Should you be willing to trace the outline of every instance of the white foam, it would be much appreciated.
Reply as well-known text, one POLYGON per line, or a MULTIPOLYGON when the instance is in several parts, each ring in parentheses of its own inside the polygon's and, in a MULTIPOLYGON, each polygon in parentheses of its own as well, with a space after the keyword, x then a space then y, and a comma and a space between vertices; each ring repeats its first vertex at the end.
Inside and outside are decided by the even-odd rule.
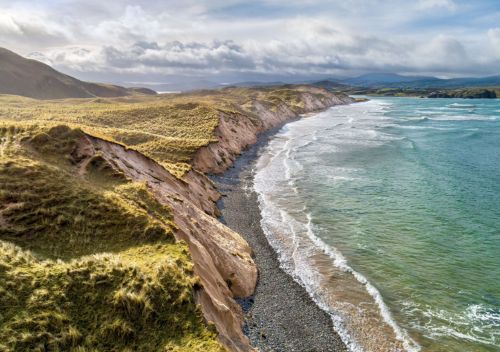
MULTIPOLYGON (((259 167, 254 180, 254 188, 257 193, 262 215, 262 227, 270 244, 276 251, 282 267, 299 283, 305 288, 312 298, 320 307, 331 315, 335 328, 350 351, 357 352, 363 350, 344 325, 342 317, 324 302, 319 291, 317 272, 304 260, 308 253, 302 253, 300 247, 299 226, 304 226, 306 234, 316 247, 332 259, 332 264, 339 269, 352 274, 354 278, 364 286, 379 308, 381 316, 392 329, 407 351, 419 351, 420 347, 408 334, 405 330, 399 327, 394 320, 379 291, 362 275, 351 268, 342 254, 335 248, 329 246, 314 233, 311 214, 306 214, 307 223, 300 223, 273 202, 267 194, 271 194, 280 181, 289 185, 294 193, 298 193, 295 183, 295 175, 304 167, 294 159, 294 154, 302 148, 306 147, 313 141, 317 139, 315 132, 320 128, 325 128, 320 121, 324 113, 307 119, 307 124, 299 120, 300 128, 294 129, 289 128, 271 141, 264 154, 268 153, 274 156, 266 164, 258 162, 259 167), (290 236, 278 238, 274 228, 284 230, 290 236), (305 136, 309 135, 312 139, 298 143, 305 136), (284 174, 280 169, 279 164, 284 166, 284 174)), ((364 133, 359 142, 366 142, 367 136, 376 139, 381 138, 381 134, 374 129, 366 130, 359 129, 354 133, 357 137, 364 133)), ((369 113, 373 109, 380 110, 389 105, 380 102, 373 101, 362 104, 369 105, 363 112, 369 113)), ((353 138, 354 134, 346 138, 346 142, 353 138)), ((337 176, 348 180, 348 176, 337 176)), ((348 123, 354 122, 350 116, 348 123)), ((377 144, 384 141, 376 140, 377 144)), ((389 135, 385 140, 391 140, 389 135)))
POLYGON ((494 346, 498 346, 498 340, 500 337, 500 311, 492 309, 480 304, 469 305, 465 310, 459 313, 455 312, 451 312, 445 309, 438 309, 428 306, 420 306, 415 302, 407 301, 403 303, 404 309, 404 313, 410 316, 422 316, 428 320, 424 324, 418 320, 413 322, 413 327, 421 331, 426 336, 434 339, 443 337, 445 338, 454 337, 458 339, 494 346))
POLYGON ((429 120, 442 121, 490 121, 495 120, 498 118, 493 116, 474 115, 470 114, 472 115, 446 115, 434 116, 429 120))
POLYGON ((453 103, 446 106, 450 108, 463 109, 468 109, 475 108, 476 106, 472 104, 467 104, 453 103))
POLYGON ((321 309, 330 314, 335 330, 349 350, 353 352, 363 352, 362 348, 355 340, 345 326, 343 318, 329 307, 318 293, 317 285, 318 283, 318 278, 312 267, 307 266, 301 259, 301 255, 307 255, 307 253, 300 253, 299 248, 300 241, 297 236, 297 230, 293 227, 297 225, 293 218, 286 212, 275 207, 262 193, 258 193, 259 202, 261 205, 262 219, 261 224, 267 239, 278 255, 281 266, 295 281, 305 288, 308 293, 313 300, 321 309), (286 246, 283 246, 282 239, 275 238, 275 233, 272 228, 274 223, 289 230, 291 243, 288 243, 292 249, 291 253, 286 251, 286 246), (278 224, 275 219, 281 219, 278 224))
POLYGON ((388 323, 394 331, 398 340, 402 341, 404 346, 407 351, 419 351, 420 347, 414 340, 409 337, 406 331, 400 328, 394 320, 379 291, 370 283, 366 277, 351 268, 347 263, 347 261, 343 256, 336 248, 328 246, 325 242, 315 235, 312 229, 312 217, 308 212, 307 216, 308 220, 308 234, 311 240, 326 254, 333 259, 333 263, 339 268, 345 271, 353 274, 357 281, 364 285, 369 294, 373 297, 379 308, 380 312, 386 323, 388 323))
MULTIPOLYGON (((283 268, 300 284, 304 287, 311 297, 319 307, 330 314, 335 328, 350 351, 359 352, 364 351, 347 329, 341 316, 325 303, 318 289, 318 279, 313 269, 307 266, 306 261, 301 260, 300 255, 308 255, 299 251, 300 240, 298 236, 297 223, 286 211, 280 209, 261 193, 257 193, 261 207, 262 217, 262 227, 270 243, 277 253, 283 268), (292 252, 289 257, 280 239, 275 238, 272 223, 276 226, 286 228, 290 235, 292 252)), ((393 330, 397 339, 401 341, 408 352, 419 351, 420 347, 415 341, 408 336, 407 332, 399 327, 395 322, 390 312, 378 290, 361 274, 351 268, 342 254, 335 248, 328 245, 315 235, 313 228, 311 215, 307 213, 306 232, 309 238, 322 252, 330 257, 334 266, 353 275, 356 280, 362 284, 373 298, 379 309, 381 316, 393 330)))

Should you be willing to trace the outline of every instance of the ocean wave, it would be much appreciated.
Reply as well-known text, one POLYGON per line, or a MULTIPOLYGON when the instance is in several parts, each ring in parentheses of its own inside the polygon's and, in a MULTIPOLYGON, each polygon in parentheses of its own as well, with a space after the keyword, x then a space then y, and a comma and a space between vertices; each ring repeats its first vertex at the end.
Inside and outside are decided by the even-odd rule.
POLYGON ((439 116, 430 118, 431 120, 438 121, 492 121, 498 119, 498 117, 491 116, 477 115, 443 115, 439 116))
POLYGON ((412 117, 401 120, 401 122, 408 123, 417 123, 415 124, 431 121, 492 121, 500 119, 498 116, 478 115, 473 114, 469 115, 444 114, 432 114, 416 117, 412 117))
POLYGON ((454 337, 460 339, 492 346, 498 346, 498 339, 500 339, 500 309, 486 306, 481 304, 472 304, 466 307, 461 313, 451 312, 445 309, 441 309, 429 306, 421 306, 414 302, 403 302, 403 313, 409 316, 413 317, 421 315, 425 319, 418 319, 413 322, 413 327, 422 331, 423 334, 432 339, 454 337))
POLYGON ((275 250, 284 270, 290 274, 297 282, 303 286, 318 306, 325 311, 330 314, 335 328, 350 351, 355 352, 362 352, 362 348, 345 326, 344 319, 323 300, 318 285, 320 280, 316 275, 314 269, 310 267, 306 260, 301 259, 303 255, 307 257, 308 253, 300 253, 299 227, 303 226, 308 237, 317 248, 331 259, 334 266, 342 271, 352 274, 354 279, 363 285, 378 307, 380 315, 393 330, 397 339, 401 341, 408 352, 420 351, 420 347, 408 334, 405 330, 399 327, 393 318, 379 291, 369 281, 366 277, 351 268, 342 253, 334 247, 328 245, 315 234, 311 213, 306 213, 307 223, 303 224, 299 223, 289 214, 275 205, 272 201, 261 192, 258 184, 254 189, 257 191, 262 215, 262 227, 269 242, 275 250), (287 252, 287 245, 284 239, 276 237, 274 227, 279 227, 290 233, 288 247, 292 249, 287 252))
POLYGON ((399 327, 393 318, 379 291, 371 284, 367 278, 349 266, 344 256, 334 247, 329 246, 314 233, 311 213, 306 214, 308 220, 307 227, 307 233, 310 239, 326 254, 332 259, 335 266, 343 270, 352 274, 356 279, 359 282, 365 286, 367 291, 375 301, 385 322, 389 324, 394 331, 398 340, 402 341, 404 346, 407 351, 420 351, 420 347, 408 334, 405 330, 399 327))
POLYGON ((430 121, 430 117, 428 116, 416 116, 418 117, 413 117, 407 118, 403 120, 406 123, 420 123, 430 121))
MULTIPOLYGON (((340 199, 347 186, 358 186, 358 180, 362 184, 370 181, 370 175, 364 168, 360 170, 340 170, 339 166, 360 165, 355 158, 363 152, 382 144, 387 144, 381 151, 392 150, 392 141, 403 148, 415 148, 415 141, 421 143, 421 136, 442 138, 449 135, 464 142, 491 132, 483 127, 487 124, 475 123, 462 123, 461 121, 490 121, 499 119, 491 109, 475 108, 475 113, 469 113, 472 107, 450 107, 422 109, 418 112, 414 106, 404 107, 395 113, 392 109, 388 114, 381 104, 372 101, 371 105, 342 107, 330 115, 317 118, 313 117, 292 124, 272 141, 265 153, 275 156, 270 165, 260 165, 255 175, 254 189, 257 193, 262 217, 262 227, 270 243, 277 253, 282 267, 303 287, 320 307, 331 315, 335 328, 351 351, 358 351, 369 342, 380 341, 355 329, 361 326, 363 312, 377 318, 377 322, 384 326, 384 336, 392 336, 391 329, 407 350, 416 352, 421 348, 411 337, 415 336, 433 346, 451 345, 459 351, 461 345, 474 346, 481 343, 497 347, 500 340, 500 310, 487 305, 475 304, 457 312, 455 307, 424 306, 431 302, 422 297, 422 306, 413 305, 404 306, 392 315, 379 291, 364 275, 354 270, 341 252, 327 241, 334 232, 337 225, 341 232, 346 224, 326 223, 319 217, 326 215, 329 208, 336 213, 344 204, 328 206, 329 199, 340 199), (326 192, 324 187, 334 185, 335 196, 326 192), (311 197, 320 196, 318 204, 309 206, 311 197), (325 283, 328 279, 325 273, 332 274, 336 281, 325 283), (345 291, 335 291, 334 284, 345 287, 345 291), (430 130, 425 132, 404 131, 399 129, 430 130), (324 201, 327 207, 319 209, 324 201), (331 298, 340 298, 338 304, 331 298), (356 294, 363 299, 356 301, 356 294), (348 292, 345 303, 343 296, 348 292), (459 121, 451 124, 445 121, 459 121), (394 137, 404 135, 411 137, 394 137)), ((344 241, 338 248, 349 248, 349 241, 344 241)), ((417 296, 407 297, 405 292, 400 296, 418 301, 417 296)), ((401 307, 401 303, 390 300, 389 304, 401 307)), ((360 271, 364 272, 363 265, 370 265, 360 261, 360 271)), ((395 349, 402 349, 401 344, 397 343, 395 349)), ((394 293, 400 293, 396 284, 394 293)))
MULTIPOLYGON (((297 172, 303 170, 303 166, 295 159, 295 152, 309 145, 309 141, 298 141, 291 131, 287 130, 278 138, 268 145, 267 152, 273 155, 270 162, 260 164, 254 178, 254 188, 257 193, 262 215, 261 225, 268 240, 277 253, 282 267, 300 284, 304 287, 314 301, 324 310, 330 314, 336 330, 350 350, 354 352, 362 351, 361 347, 346 327, 342 315, 327 304, 322 297, 319 285, 320 279, 317 273, 308 261, 309 254, 301 246, 301 239, 299 233, 304 233, 315 248, 330 258, 334 267, 352 275, 354 279, 362 285, 378 307, 380 316, 394 332, 396 337, 407 351, 419 351, 420 347, 406 332, 397 325, 378 290, 361 274, 352 269, 345 258, 336 248, 329 246, 315 234, 311 213, 307 213, 303 203, 300 212, 305 214, 305 222, 300 222, 275 203, 269 195, 276 194, 275 183, 288 186, 292 192, 297 194, 298 190, 295 184, 297 172), (280 173, 281 168, 271 169, 278 164, 282 164, 285 171, 280 173)), ((380 138, 380 134, 373 130, 361 132, 365 137, 380 138)), ((346 181, 354 179, 345 175, 336 175, 336 181, 342 180, 346 181)), ((291 207, 289 199, 286 203, 291 207)))
POLYGON ((471 109, 476 107, 476 105, 470 104, 453 103, 448 105, 447 106, 447 107, 457 109, 471 109))
MULTIPOLYGON (((457 127, 450 126, 448 127, 443 127, 446 125, 440 124, 441 125, 433 124, 422 124, 417 121, 418 122, 413 124, 407 123, 409 121, 404 121, 403 123, 395 124, 389 127, 394 127, 402 129, 428 130, 438 130, 449 131, 453 131, 457 129, 457 127)), ((430 119, 426 118, 425 121, 431 121, 430 119)))
POLYGON ((298 252, 299 244, 297 236, 297 230, 294 229, 295 221, 288 213, 274 206, 263 194, 258 192, 258 197, 261 208, 262 219, 261 224, 263 230, 269 242, 277 254, 282 268, 299 284, 304 287, 308 294, 319 307, 330 315, 335 330, 339 335, 350 352, 363 352, 363 350, 346 327, 343 317, 335 312, 331 308, 322 298, 318 292, 317 285, 319 281, 311 267, 302 262, 298 256, 305 253, 298 252), (286 227, 289 231, 290 236, 286 238, 276 237, 276 233, 273 229, 273 222, 275 226, 286 227), (286 250, 287 246, 283 244, 288 242, 291 252, 286 250))

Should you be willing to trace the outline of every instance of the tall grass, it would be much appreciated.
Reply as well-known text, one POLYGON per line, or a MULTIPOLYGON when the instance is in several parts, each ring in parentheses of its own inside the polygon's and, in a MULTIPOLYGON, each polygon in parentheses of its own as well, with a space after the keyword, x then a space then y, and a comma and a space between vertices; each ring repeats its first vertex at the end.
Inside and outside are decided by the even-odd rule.
POLYGON ((206 325, 200 310, 194 302, 193 292, 200 284, 193 272, 187 245, 175 241, 171 210, 158 202, 144 184, 132 182, 106 164, 105 160, 96 156, 83 177, 77 171, 72 152, 82 134, 81 130, 60 126, 49 128, 37 126, 4 126, 0 131, 2 157, 0 161, 0 298, 0 351, 223 351, 215 331, 206 325))
POLYGON ((83 171, 74 151, 84 132, 123 144, 153 158, 179 177, 190 169, 193 157, 199 148, 217 140, 214 134, 221 114, 257 123, 256 102, 275 110, 284 104, 298 113, 303 111, 302 94, 309 90, 303 86, 259 89, 237 88, 170 96, 139 96, 111 99, 74 99, 42 101, 12 96, 0 96, 0 351, 223 351, 213 326, 206 324, 193 298, 193 292, 200 285, 192 270, 192 264, 186 245, 175 241, 173 233, 176 227, 171 210, 158 202, 144 184, 132 182, 96 152, 83 171))
MULTIPOLYGON (((79 127, 92 134, 121 143, 139 151, 163 164, 168 170, 179 177, 190 169, 190 163, 198 149, 217 140, 214 135, 214 131, 218 124, 220 115, 224 113, 235 118, 242 118, 256 121, 255 101, 265 105, 272 111, 285 104, 300 114, 303 110, 303 93, 310 91, 309 87, 291 86, 264 88, 229 88, 217 91, 202 91, 188 94, 149 96, 137 96, 125 98, 74 99, 42 101, 12 96, 0 96, 0 120, 17 121, 28 121, 55 125, 63 123, 75 127, 79 127)), ((314 93, 318 96, 326 97, 326 93, 314 93)))

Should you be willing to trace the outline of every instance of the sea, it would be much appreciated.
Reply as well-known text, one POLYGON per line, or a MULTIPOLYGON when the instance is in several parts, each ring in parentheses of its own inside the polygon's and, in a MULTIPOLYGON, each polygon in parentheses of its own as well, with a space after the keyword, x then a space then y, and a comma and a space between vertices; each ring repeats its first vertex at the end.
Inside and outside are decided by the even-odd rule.
POLYGON ((277 252, 282 268, 304 287, 317 304, 331 315, 335 327, 350 351, 500 351, 500 100, 433 99, 384 97, 349 105, 333 107, 323 112, 287 124, 273 137, 258 158, 254 175, 254 188, 258 195, 263 228, 270 243, 277 252))

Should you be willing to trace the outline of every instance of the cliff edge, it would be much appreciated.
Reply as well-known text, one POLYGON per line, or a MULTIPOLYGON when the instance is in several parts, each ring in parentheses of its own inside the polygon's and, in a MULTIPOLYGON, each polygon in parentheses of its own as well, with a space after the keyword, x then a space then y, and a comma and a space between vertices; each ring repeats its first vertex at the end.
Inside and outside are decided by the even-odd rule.
MULTIPOLYGON (((215 204, 221 196, 207 175, 225 171, 243 150, 256 141, 258 134, 300 115, 317 111, 336 105, 354 102, 350 97, 309 86, 282 86, 262 88, 232 88, 171 96, 143 97, 123 101, 118 99, 46 102, 4 96, 0 112, 3 163, 0 172, 0 180, 9 186, 22 182, 30 190, 31 169, 36 165, 45 176, 44 183, 50 183, 58 175, 63 175, 68 188, 61 188, 56 181, 46 198, 40 199, 36 192, 30 197, 30 208, 26 209, 27 200, 14 191, 0 193, 0 240, 10 242, 20 247, 14 250, 7 247, 6 252, 30 250, 36 255, 58 263, 69 261, 94 268, 94 261, 101 262, 103 253, 114 253, 113 262, 135 265, 159 287, 163 287, 163 262, 183 264, 184 272, 172 273, 179 284, 190 282, 182 291, 172 291, 164 299, 165 289, 127 288, 126 297, 136 303, 124 303, 127 321, 110 322, 110 329, 120 329, 108 343, 143 350, 141 333, 134 331, 151 319, 157 324, 159 315, 170 319, 163 302, 172 299, 182 308, 173 319, 180 325, 176 332, 181 338, 158 335, 158 347, 168 341, 188 350, 218 350, 210 332, 200 324, 187 292, 194 292, 193 299, 199 305, 205 321, 214 324, 220 344, 233 351, 252 351, 252 346, 242 330, 243 314, 235 299, 250 296, 254 291, 257 281, 257 269, 252 258, 252 250, 241 236, 218 221, 219 212, 215 204), (94 227, 103 202, 99 198, 113 203, 102 208, 112 211, 118 203, 122 213, 103 218, 103 227, 94 227), (76 195, 90 191, 98 198, 89 198, 83 211, 78 198, 67 197, 68 189, 76 195), (109 220, 118 231, 104 236, 109 220), (189 249, 189 258, 179 256, 184 242, 189 249), (172 233, 177 243, 166 242, 165 233, 172 233), (52 197, 59 197, 62 207, 54 207, 52 197), (73 236, 81 231, 85 223, 93 226, 85 227, 85 236, 73 236), (127 220, 132 209, 137 224, 127 220), (138 231, 143 231, 142 223, 150 224, 141 236, 138 231), (12 168, 21 167, 24 171, 16 174, 12 168), (89 262, 88 254, 99 255, 89 262), (74 215, 67 214, 67 209, 74 209, 74 215), (46 224, 42 231, 36 223, 46 224), (180 293, 184 300, 175 300, 180 293), (81 253, 74 248, 85 248, 81 253), (194 263, 191 271, 188 261, 194 263)), ((99 332, 87 331, 64 343, 74 346, 95 346, 93 341, 82 337, 99 332)), ((53 304, 66 313, 71 295, 66 293, 53 304)), ((122 289, 118 287, 115 293, 103 290, 98 293, 114 304, 122 289)), ((43 325, 50 336, 59 336, 62 326, 43 325)), ((112 279, 100 274, 89 274, 103 284, 112 279)), ((94 326, 101 331, 100 321, 85 325, 85 329, 94 326)), ((39 290, 31 288, 27 296, 40 295, 39 290)), ((101 285, 95 282, 89 290, 95 290, 101 285)), ((14 265, 8 272, 16 277, 14 265)), ((20 323, 8 319, 7 325, 20 323)), ((65 320, 72 324, 71 313, 65 320)), ((117 312, 112 309, 109 320, 117 312)))

